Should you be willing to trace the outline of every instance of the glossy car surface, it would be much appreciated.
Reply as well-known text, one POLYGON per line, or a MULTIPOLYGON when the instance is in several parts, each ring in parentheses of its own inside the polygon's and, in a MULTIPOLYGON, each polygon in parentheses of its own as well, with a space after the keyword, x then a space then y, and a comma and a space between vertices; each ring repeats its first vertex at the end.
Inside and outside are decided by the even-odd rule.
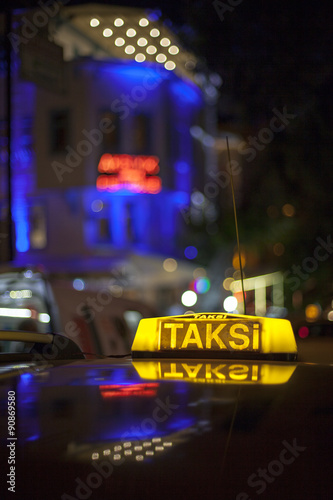
POLYGON ((9 460, 13 457, 15 493, 2 481, 0 498, 45 499, 210 499, 329 499, 332 494, 333 437, 332 433, 333 401, 333 368, 329 365, 265 361, 176 359, 171 360, 85 359, 58 361, 34 355, 30 360, 8 363, 7 359, 1 363, 1 469, 3 478, 9 473, 9 460), (9 394, 15 394, 15 436, 8 436, 7 404, 9 394))

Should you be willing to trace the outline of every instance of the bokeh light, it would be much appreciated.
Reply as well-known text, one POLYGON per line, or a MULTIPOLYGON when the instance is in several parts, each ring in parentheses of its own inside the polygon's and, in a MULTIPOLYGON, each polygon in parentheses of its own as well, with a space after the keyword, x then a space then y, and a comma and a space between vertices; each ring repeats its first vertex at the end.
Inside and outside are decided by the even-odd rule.
POLYGON ((185 248, 184 253, 186 258, 191 260, 196 258, 198 254, 198 251, 196 247, 192 246, 189 246, 185 248))
POLYGON ((194 285, 194 291, 199 294, 203 294, 208 292, 210 288, 210 281, 207 277, 203 277, 195 280, 194 285))
POLYGON ((309 328, 307 326, 303 326, 299 328, 298 333, 298 334, 300 338, 304 338, 308 337, 309 333, 309 328))
POLYGON ((230 296, 226 298, 223 303, 224 310, 227 312, 232 312, 236 310, 238 303, 238 302, 235 296, 230 296))
POLYGON ((231 283, 235 280, 234 279, 230 277, 226 278, 223 282, 223 288, 228 291, 229 290, 230 290, 231 283))
MULTIPOLYGON (((239 254, 240 253, 236 252, 235 253, 233 257, 232 264, 235 270, 236 269, 240 269, 239 254)), ((245 267, 246 261, 244 252, 241 252, 241 255, 240 255, 242 267, 243 268, 245 267)))
POLYGON ((84 280, 77 278, 73 280, 73 288, 78 291, 80 291, 84 290, 85 286, 84 280))
POLYGON ((282 214, 288 217, 293 217, 295 214, 295 209, 293 205, 289 204, 285 204, 282 208, 282 214))
POLYGON ((100 22, 97 18, 94 18, 90 20, 90 25, 91 27, 95 27, 99 26, 100 22))
POLYGON ((123 19, 119 18, 117 18, 116 20, 115 18, 114 25, 117 27, 121 27, 124 23, 123 19))
POLYGON ((91 203, 91 207, 92 211, 96 213, 100 212, 103 208, 103 203, 100 199, 96 199, 91 203))
POLYGON ((141 18, 143 19, 140 19, 139 24, 141 27, 145 27, 149 25, 149 20, 145 18, 141 18))
POLYGON ((188 290, 182 294, 181 299, 182 304, 187 307, 190 307, 196 304, 197 300, 197 295, 194 291, 188 290))
POLYGON ((275 243, 273 247, 273 253, 277 256, 282 256, 284 254, 285 250, 285 249, 284 245, 280 242, 276 243, 275 243))
POLYGON ((112 36, 113 33, 111 29, 107 28, 103 30, 103 36, 107 38, 108 37, 112 36))
POLYGON ((201 277, 205 277, 207 275, 206 270, 202 267, 198 267, 193 271, 193 275, 194 279, 197 279, 201 277))
POLYGON ((315 304, 310 304, 306 307, 305 312, 305 313, 307 321, 312 322, 316 321, 319 317, 321 312, 321 309, 319 305, 315 304))
POLYGON ((173 272, 177 269, 178 265, 176 260, 172 258, 168 258, 164 260, 163 265, 164 270, 168 272, 173 272))

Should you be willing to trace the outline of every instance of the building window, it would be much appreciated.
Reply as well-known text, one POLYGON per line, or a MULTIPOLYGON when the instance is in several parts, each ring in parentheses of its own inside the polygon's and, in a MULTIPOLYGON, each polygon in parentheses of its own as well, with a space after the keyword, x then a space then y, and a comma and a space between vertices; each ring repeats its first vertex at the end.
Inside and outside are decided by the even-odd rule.
POLYGON ((64 153, 66 146, 68 146, 70 141, 69 132, 70 129, 69 124, 69 110, 59 110, 57 111, 52 111, 50 118, 50 147, 51 153, 64 153))
POLYGON ((98 236, 98 241, 102 243, 110 242, 111 241, 111 237, 110 224, 109 219, 105 217, 102 217, 98 219, 98 233, 97 238, 98 236))
POLYGON ((35 205, 30 207, 29 214, 29 221, 30 233, 29 231, 30 248, 35 249, 44 249, 47 244, 47 229, 45 209, 44 205, 35 205))
POLYGON ((120 152, 120 124, 119 115, 114 113, 110 111, 103 111, 100 115, 100 119, 99 123, 100 125, 100 129, 103 134, 103 153, 116 153, 120 152))
POLYGON ((132 244, 137 243, 138 240, 135 225, 135 207, 132 203, 127 203, 125 206, 125 223, 126 239, 127 243, 132 244))
POLYGON ((88 216, 88 220, 87 229, 90 236, 89 238, 91 245, 102 245, 110 243, 112 238, 112 235, 110 219, 110 204, 99 199, 95 199, 91 204, 88 216))
POLYGON ((133 116, 133 139, 132 144, 133 150, 133 154, 151 154, 151 117, 146 114, 137 114, 133 116))

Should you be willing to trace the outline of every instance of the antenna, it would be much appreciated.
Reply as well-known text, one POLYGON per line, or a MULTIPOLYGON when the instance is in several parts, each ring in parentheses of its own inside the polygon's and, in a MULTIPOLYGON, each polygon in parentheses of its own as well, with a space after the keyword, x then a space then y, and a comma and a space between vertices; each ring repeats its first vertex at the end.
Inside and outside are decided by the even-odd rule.
POLYGON ((246 307, 244 287, 244 283, 243 270, 241 258, 241 252, 240 250, 239 235, 237 217, 234 187, 232 170, 231 165, 230 152, 228 136, 226 136, 227 149, 229 166, 230 173, 231 185, 233 204, 234 214, 236 233, 238 252, 241 277, 242 290, 243 298, 244 310, 244 314, 246 314, 246 307))

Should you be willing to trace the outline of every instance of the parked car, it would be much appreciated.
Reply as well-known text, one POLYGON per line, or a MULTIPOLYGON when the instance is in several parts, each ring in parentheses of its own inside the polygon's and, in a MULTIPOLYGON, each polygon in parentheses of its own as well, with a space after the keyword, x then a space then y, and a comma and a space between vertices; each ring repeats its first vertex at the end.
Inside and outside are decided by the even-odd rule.
MULTIPOLYGON (((137 326, 142 318, 157 315, 153 308, 138 300, 132 300, 119 295, 119 286, 105 286, 99 289, 86 289, 78 290, 73 287, 73 280, 59 277, 55 274, 49 275, 39 269, 21 268, 6 268, 0 274, 0 330, 36 331, 42 333, 61 333, 73 339, 83 351, 97 354, 112 355, 129 353, 137 326)), ((0 350, 6 350, 8 343, 2 342, 0 346, 0 350)))

